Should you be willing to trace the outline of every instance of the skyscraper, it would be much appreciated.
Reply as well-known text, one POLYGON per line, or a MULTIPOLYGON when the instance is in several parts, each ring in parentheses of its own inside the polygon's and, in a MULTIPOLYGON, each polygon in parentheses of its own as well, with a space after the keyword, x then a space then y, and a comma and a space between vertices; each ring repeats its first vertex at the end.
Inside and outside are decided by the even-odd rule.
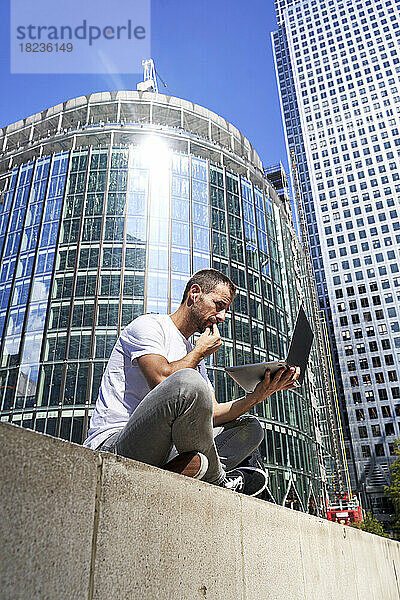
MULTIPOLYGON (((193 103, 155 93, 129 91, 101 93, 73 99, 3 129, 0 162, 0 419, 77 442, 83 441, 107 359, 122 328, 142 312, 171 312, 179 305, 185 283, 194 270, 212 266, 230 275, 239 288, 234 304, 221 332, 225 343, 217 355, 209 358, 207 368, 220 402, 241 393, 224 371, 224 365, 284 358, 299 304, 303 302, 313 322, 310 288, 303 252, 293 228, 290 209, 285 193, 280 197, 264 173, 262 163, 247 139, 225 119, 193 103)), ((274 395, 255 409, 266 431, 261 453, 269 475, 269 500, 323 515, 326 491, 332 487, 337 451, 332 443, 332 430, 322 407, 325 403, 321 361, 325 359, 314 345, 304 386, 274 395)))
POLYGON ((393 442, 400 432, 400 390, 399 386, 400 332, 400 219, 400 136, 399 132, 400 104, 399 1, 393 0, 276 0, 278 30, 272 36, 288 154, 295 157, 299 194, 303 206, 320 306, 326 317, 347 439, 348 456, 353 459, 353 484, 376 515, 384 519, 389 509, 383 494, 383 485, 389 483, 389 469, 393 453, 393 442))

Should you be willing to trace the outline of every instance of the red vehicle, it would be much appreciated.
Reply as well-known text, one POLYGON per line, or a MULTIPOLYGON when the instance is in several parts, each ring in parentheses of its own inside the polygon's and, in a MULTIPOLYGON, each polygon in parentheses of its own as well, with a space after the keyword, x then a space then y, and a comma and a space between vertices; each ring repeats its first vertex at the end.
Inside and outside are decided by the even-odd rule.
POLYGON ((335 497, 332 503, 327 500, 327 519, 337 523, 349 525, 353 523, 361 522, 363 519, 362 509, 359 503, 357 496, 350 497, 346 495, 342 497, 335 497))

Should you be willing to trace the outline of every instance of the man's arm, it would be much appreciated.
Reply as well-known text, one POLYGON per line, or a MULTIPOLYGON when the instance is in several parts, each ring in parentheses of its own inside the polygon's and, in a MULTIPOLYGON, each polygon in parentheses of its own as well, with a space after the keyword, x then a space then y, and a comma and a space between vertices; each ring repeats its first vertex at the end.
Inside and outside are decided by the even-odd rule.
POLYGON ((253 392, 234 401, 219 404, 213 395, 214 410, 213 417, 214 426, 218 426, 237 418, 245 413, 257 404, 263 401, 275 392, 279 390, 293 389, 296 385, 295 383, 300 374, 300 368, 291 368, 288 369, 282 368, 277 371, 272 379, 269 370, 266 371, 264 379, 258 384, 253 392))
POLYGON ((137 359, 138 364, 145 377, 150 388, 152 389, 173 373, 184 368, 191 368, 195 369, 204 358, 216 352, 222 343, 218 328, 214 325, 212 331, 208 328, 197 340, 194 349, 180 360, 170 362, 163 356, 156 354, 147 354, 142 356, 137 359))
MULTIPOLYGON (((180 360, 169 362, 164 356, 157 354, 147 354, 137 358, 137 362, 151 390, 170 375, 179 370, 186 368, 196 368, 204 358, 216 352, 222 343, 218 328, 214 323, 212 330, 208 328, 197 340, 194 349, 180 360)), ((281 368, 271 380, 269 371, 267 370, 264 378, 257 386, 253 392, 234 401, 218 404, 213 393, 214 415, 214 427, 237 418, 249 410, 258 403, 263 401, 275 391, 294 388, 300 373, 299 369, 287 369, 281 368)))

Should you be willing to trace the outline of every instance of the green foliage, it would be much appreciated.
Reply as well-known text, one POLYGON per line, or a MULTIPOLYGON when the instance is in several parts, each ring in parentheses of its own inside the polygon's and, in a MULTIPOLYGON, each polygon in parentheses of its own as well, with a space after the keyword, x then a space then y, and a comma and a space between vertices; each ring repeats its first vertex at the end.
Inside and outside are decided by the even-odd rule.
POLYGON ((351 524, 351 526, 365 532, 372 533, 384 537, 389 537, 384 531, 382 524, 378 520, 374 518, 370 512, 366 512, 363 522, 351 524))
POLYGON ((394 453, 396 457, 390 468, 391 470, 391 482, 390 486, 385 486, 385 495, 389 498, 393 505, 395 510, 394 520, 392 522, 393 531, 400 532, 400 437, 394 444, 395 448, 394 453))

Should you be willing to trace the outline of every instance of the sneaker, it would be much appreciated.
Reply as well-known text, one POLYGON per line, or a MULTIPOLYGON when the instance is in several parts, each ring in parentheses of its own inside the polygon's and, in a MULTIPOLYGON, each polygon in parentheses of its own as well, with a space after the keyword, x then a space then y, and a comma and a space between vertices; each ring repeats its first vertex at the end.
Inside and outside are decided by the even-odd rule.
POLYGON ((267 487, 267 474, 262 470, 255 467, 240 467, 226 473, 226 478, 220 485, 225 488, 251 496, 257 496, 267 487))
POLYGON ((201 479, 205 474, 208 468, 208 460, 206 456, 198 452, 186 452, 178 455, 163 466, 163 469, 197 479, 201 479))

